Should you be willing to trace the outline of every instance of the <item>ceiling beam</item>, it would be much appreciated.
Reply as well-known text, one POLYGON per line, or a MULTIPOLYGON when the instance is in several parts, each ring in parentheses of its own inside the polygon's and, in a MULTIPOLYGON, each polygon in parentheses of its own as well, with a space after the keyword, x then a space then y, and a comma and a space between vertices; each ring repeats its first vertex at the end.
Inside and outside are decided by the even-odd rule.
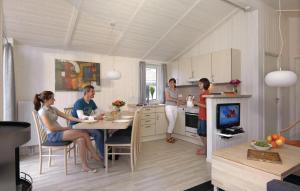
POLYGON ((168 62, 172 62, 187 52, 191 49, 202 40, 205 38, 215 30, 221 25, 224 23, 230 18, 238 12, 241 11, 237 8, 231 12, 221 20, 205 33, 198 38, 191 44, 188 46, 178 54, 169 60, 168 62))
POLYGON ((68 48, 72 40, 74 33, 75 30, 77 26, 80 13, 80 8, 83 0, 74 0, 73 7, 70 20, 68 26, 66 34, 64 41, 64 47, 67 48, 68 48))
POLYGON ((146 59, 147 55, 148 57, 149 55, 158 45, 169 33, 173 31, 186 16, 203 0, 197 0, 197 1, 193 3, 193 4, 188 10, 184 12, 182 16, 169 28, 167 32, 166 32, 154 43, 152 47, 150 47, 143 56, 142 59, 146 59))
POLYGON ((134 12, 131 16, 125 28, 121 34, 119 36, 112 46, 108 53, 108 55, 112 55, 114 52, 116 48, 124 38, 125 34, 127 33, 129 28, 133 22, 134 19, 143 6, 145 1, 146 0, 141 0, 139 4, 134 12))

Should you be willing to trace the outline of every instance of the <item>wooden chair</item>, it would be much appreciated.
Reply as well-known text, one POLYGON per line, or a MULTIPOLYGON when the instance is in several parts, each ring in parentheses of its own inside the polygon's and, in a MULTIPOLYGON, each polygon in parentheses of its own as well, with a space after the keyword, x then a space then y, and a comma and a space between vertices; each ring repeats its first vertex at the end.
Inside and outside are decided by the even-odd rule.
MULTIPOLYGON (((285 143, 289 145, 291 145, 295 146, 300 147, 300 140, 292 140, 286 139, 285 143)), ((297 121, 288 127, 280 131, 280 134, 282 134, 286 132, 295 127, 296 127, 297 124, 300 123, 300 120, 297 121)))
MULTIPOLYGON (((64 113, 67 115, 71 115, 71 110, 72 112, 73 107, 66 107, 68 108, 64 108, 64 113)), ((66 124, 69 128, 70 126, 70 120, 67 120, 66 118, 66 124)))
POLYGON ((137 137, 137 131, 139 124, 139 118, 140 112, 138 109, 135 113, 133 121, 132 129, 131 134, 130 136, 125 136, 120 135, 118 136, 114 136, 114 135, 108 138, 105 143, 105 161, 106 173, 108 170, 108 155, 112 155, 112 163, 114 160, 114 156, 117 155, 129 155, 130 157, 131 170, 132 172, 134 171, 134 167, 136 163, 137 159, 137 143, 136 145, 137 137), (121 152, 121 149, 123 149, 125 148, 129 149, 129 152, 121 152), (108 151, 111 147, 112 152, 108 154, 108 151), (115 152, 117 147, 119 152, 115 152))
POLYGON ((47 141, 47 135, 45 131, 41 125, 41 121, 36 111, 32 111, 32 113, 34 120, 37 133, 39 142, 39 172, 41 175, 42 171, 42 158, 45 157, 49 157, 48 165, 50 168, 51 164, 51 157, 54 156, 64 156, 65 160, 64 162, 65 168, 65 175, 67 175, 67 156, 69 152, 73 149, 74 153, 74 162, 76 166, 76 155, 74 147, 70 147, 70 145, 74 142, 70 141, 64 141, 57 143, 51 143, 47 141), (64 149, 64 155, 56 155, 52 154, 52 149, 55 149, 53 148, 64 149), (47 154, 43 154, 43 150, 44 148, 48 149, 49 153, 47 154))

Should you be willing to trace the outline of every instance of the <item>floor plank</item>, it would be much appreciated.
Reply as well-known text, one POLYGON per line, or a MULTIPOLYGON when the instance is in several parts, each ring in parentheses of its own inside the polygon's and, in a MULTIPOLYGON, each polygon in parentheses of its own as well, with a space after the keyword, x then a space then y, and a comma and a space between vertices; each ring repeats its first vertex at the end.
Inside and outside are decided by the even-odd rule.
POLYGON ((139 156, 137 165, 135 172, 131 173, 129 159, 127 156, 121 156, 120 159, 113 164, 109 163, 109 172, 105 174, 105 169, 102 168, 103 162, 89 161, 90 167, 99 169, 97 173, 87 173, 81 172, 80 164, 74 165, 72 157, 68 162, 68 176, 64 175, 63 157, 58 157, 53 160, 53 164, 49 169, 47 162, 47 158, 44 158, 43 169, 43 174, 39 176, 38 169, 38 156, 34 156, 22 158, 21 163, 21 171, 25 172, 31 175, 33 179, 33 190, 44 191, 54 190, 59 191, 72 191, 76 190, 87 191, 93 190, 106 191, 113 191, 117 190, 128 191, 151 191, 164 190, 181 191, 207 181, 210 180, 210 164, 206 162, 205 157, 197 156, 195 153, 198 146, 190 143, 179 140, 173 144, 167 143, 163 140, 147 142, 142 143, 142 150, 139 156))

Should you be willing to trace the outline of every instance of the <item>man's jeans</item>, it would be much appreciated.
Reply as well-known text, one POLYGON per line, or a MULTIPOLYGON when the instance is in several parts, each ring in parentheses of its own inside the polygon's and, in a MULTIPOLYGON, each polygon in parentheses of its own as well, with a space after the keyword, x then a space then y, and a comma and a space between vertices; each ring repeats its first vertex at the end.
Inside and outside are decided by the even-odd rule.
POLYGON ((89 129, 87 130, 91 137, 92 136, 94 138, 96 145, 97 148, 101 156, 101 158, 104 158, 104 134, 103 130, 93 129, 89 129))

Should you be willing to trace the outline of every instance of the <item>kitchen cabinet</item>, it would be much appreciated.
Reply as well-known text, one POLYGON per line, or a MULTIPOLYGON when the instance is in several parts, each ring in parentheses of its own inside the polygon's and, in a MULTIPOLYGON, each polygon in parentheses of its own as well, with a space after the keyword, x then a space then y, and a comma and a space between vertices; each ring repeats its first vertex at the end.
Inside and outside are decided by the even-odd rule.
POLYGON ((185 112, 184 108, 180 108, 180 106, 177 111, 177 117, 175 125, 174 132, 175 134, 184 135, 185 135, 185 112))
POLYGON ((178 75, 178 81, 177 85, 184 85, 191 84, 188 81, 188 80, 192 75, 191 61, 191 57, 184 57, 179 59, 179 67, 178 65, 179 70, 178 75))
POLYGON ((156 113, 156 124, 155 133, 156 135, 160 134, 164 134, 166 133, 167 125, 167 120, 164 112, 158 112, 160 113, 156 113))
POLYGON ((141 133, 141 137, 147 137, 161 135, 165 136, 167 125, 167 120, 165 114, 164 106, 159 106, 155 107, 144 107, 142 110, 142 112, 140 122, 141 133))
POLYGON ((240 79, 240 69, 241 65, 240 60, 241 58, 240 51, 235 49, 227 49, 225 50, 217 51, 212 53, 211 56, 211 77, 214 83, 227 83, 233 79, 240 79))
POLYGON ((205 55, 201 55, 192 57, 192 70, 194 74, 194 78, 200 80, 198 79, 205 78, 206 78, 210 80, 211 81, 212 68, 211 67, 211 54, 203 54, 205 55))
POLYGON ((168 79, 173 78, 175 78, 177 82, 179 82, 178 75, 179 68, 178 67, 178 60, 175 61, 171 63, 167 64, 167 73, 168 79))
POLYGON ((234 49, 227 49, 223 50, 201 55, 197 56, 189 57, 183 57, 178 59, 172 63, 168 64, 167 68, 168 72, 168 78, 174 77, 177 81, 177 85, 188 85, 191 83, 187 81, 192 77, 193 72, 193 78, 196 79, 207 78, 211 81, 215 83, 227 83, 233 79, 240 79, 241 61, 241 55, 240 50, 234 49))

